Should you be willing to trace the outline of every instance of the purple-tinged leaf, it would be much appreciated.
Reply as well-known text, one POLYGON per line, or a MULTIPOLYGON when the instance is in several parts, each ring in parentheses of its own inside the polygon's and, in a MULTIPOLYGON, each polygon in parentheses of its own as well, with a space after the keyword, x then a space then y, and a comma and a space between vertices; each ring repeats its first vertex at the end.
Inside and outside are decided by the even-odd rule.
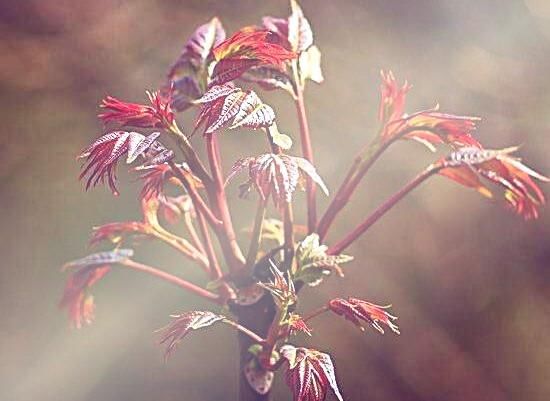
POLYGON ((248 93, 239 91, 230 94, 225 97, 223 105, 219 114, 216 120, 207 127, 205 133, 210 134, 220 129, 228 123, 232 119, 236 116, 244 99, 248 93))
POLYGON ((132 163, 135 159, 149 149, 153 143, 160 136, 160 132, 154 132, 138 141, 130 139, 128 146, 127 158, 126 163, 128 164, 132 163))
POLYGON ((290 44, 292 50, 298 53, 305 51, 313 44, 313 34, 309 22, 305 17, 302 10, 296 0, 291 0, 291 14, 288 20, 288 41, 290 44))
POLYGON ((288 41, 288 19, 267 16, 262 18, 262 25, 268 30, 276 35, 279 40, 280 44, 285 47, 290 48, 290 45, 288 41))
POLYGON ((312 349, 304 348, 297 348, 289 344, 282 347, 280 350, 281 355, 288 361, 288 368, 286 372, 286 381, 293 393, 294 401, 323 401, 326 396, 329 386, 339 401, 343 401, 343 398, 339 390, 336 379, 334 366, 329 355, 312 349))
POLYGON ((250 163, 254 161, 256 159, 253 157, 247 157, 239 159, 238 159, 233 165, 226 179, 225 184, 227 185, 228 182, 236 175, 246 168, 249 168, 250 163))
POLYGON ((223 84, 211 86, 209 90, 201 97, 194 102, 200 104, 208 103, 212 102, 222 97, 225 97, 232 93, 241 91, 241 89, 236 87, 233 83, 229 82, 223 84))
POLYGON ((262 102, 255 92, 250 91, 244 99, 237 114, 234 119, 230 129, 241 127, 253 128, 268 127, 272 125, 275 119, 275 114, 272 108, 262 102))
POLYGON ((191 76, 185 76, 171 82, 173 92, 171 106, 174 110, 179 111, 183 111, 187 109, 193 105, 195 100, 201 96, 201 92, 199 86, 195 77, 191 76))
POLYGON ((198 27, 187 43, 186 48, 187 51, 200 57, 203 62, 207 59, 214 47, 215 47, 225 40, 226 34, 224 29, 220 21, 217 17, 213 17, 209 22, 198 27))
POLYGON ((225 319, 225 317, 209 311, 192 311, 181 314, 170 316, 175 319, 166 327, 160 330, 163 334, 160 343, 166 345, 165 358, 169 357, 183 338, 191 331, 196 330, 210 326, 225 319))

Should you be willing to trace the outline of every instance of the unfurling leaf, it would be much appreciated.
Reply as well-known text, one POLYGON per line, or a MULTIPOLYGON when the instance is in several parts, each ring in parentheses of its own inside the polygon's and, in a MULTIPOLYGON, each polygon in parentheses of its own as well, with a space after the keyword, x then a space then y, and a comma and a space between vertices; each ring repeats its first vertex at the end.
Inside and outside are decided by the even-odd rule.
POLYGON ((271 137, 271 139, 275 145, 279 146, 282 150, 287 150, 291 148, 293 143, 292 139, 287 135, 280 132, 275 121, 273 123, 268 132, 271 137))
POLYGON ((316 183, 319 188, 323 191, 326 196, 329 196, 329 191, 324 182, 317 172, 314 166, 306 159, 298 157, 294 157, 299 169, 303 171, 305 175, 312 179, 312 181, 316 183))
POLYGON ((343 401, 343 398, 339 390, 335 375, 334 365, 329 355, 312 349, 304 348, 297 348, 289 344, 282 347, 280 350, 281 355, 288 361, 288 367, 285 375, 287 384, 293 393, 293 397, 294 401, 324 401, 328 390, 330 388, 339 401, 343 401))
POLYGON ((396 334, 400 334, 398 326, 392 322, 398 318, 385 311, 392 305, 386 306, 382 306, 351 297, 346 300, 341 298, 337 298, 330 301, 328 305, 330 310, 350 321, 363 331, 364 329, 361 323, 366 322, 382 334, 384 334, 384 330, 380 324, 381 323, 387 326, 396 334))
POLYGON ((182 77, 185 73, 192 72, 196 72, 204 68, 207 61, 212 52, 213 48, 225 40, 226 35, 222 25, 218 18, 214 17, 208 22, 198 27, 189 39, 180 55, 176 61, 172 66, 168 75, 171 80, 176 80, 182 77))
POLYGON ((461 184, 475 189, 486 197, 491 197, 492 193, 482 182, 481 177, 504 188, 504 197, 509 206, 517 213, 521 215, 526 219, 533 219, 538 217, 538 207, 546 202, 544 195, 532 178, 545 182, 550 182, 550 178, 544 176, 521 163, 521 159, 509 155, 519 148, 514 147, 497 150, 483 149, 475 147, 464 147, 453 152, 439 163, 445 168, 439 170, 439 174, 447 177, 461 184))
POLYGON ((309 336, 312 334, 311 330, 304 320, 303 320, 301 316, 295 313, 290 313, 287 322, 289 329, 291 334, 295 334, 299 332, 302 332, 309 336))
POLYGON ((274 263, 270 261, 270 267, 271 279, 268 283, 259 282, 258 285, 271 293, 274 298, 276 303, 280 306, 284 306, 288 307, 296 302, 297 298, 294 285, 289 272, 287 271, 286 277, 277 267, 274 263))
POLYGON ((184 111, 194 105, 194 100, 200 97, 201 93, 197 79, 193 76, 185 76, 170 82, 168 88, 171 88, 172 92, 172 98, 171 107, 177 111, 184 111))
POLYGON ((317 46, 313 45, 299 55, 299 73, 302 83, 301 81, 302 87, 307 79, 317 83, 322 83, 324 79, 322 72, 321 65, 321 53, 317 46))
POLYGON ((226 34, 220 21, 216 16, 207 23, 198 27, 187 43, 186 46, 186 50, 199 57, 202 61, 206 60, 215 46, 216 46, 225 40, 226 34))
POLYGON ((334 273, 341 277, 343 276, 342 268, 338 265, 354 260, 352 256, 344 255, 327 255, 328 246, 319 244, 319 234, 313 233, 300 242, 296 250, 297 269, 295 278, 304 282, 311 286, 315 286, 319 284, 325 276, 334 273))
POLYGON ((298 53, 302 52, 309 48, 313 43, 313 33, 309 22, 305 17, 301 8, 298 4, 296 0, 291 0, 291 14, 288 20, 288 41, 290 44, 292 50, 298 53))
POLYGON ((165 357, 169 357, 183 338, 191 331, 196 330, 210 326, 215 323, 224 320, 225 317, 209 311, 192 311, 177 315, 170 316, 175 319, 166 327, 160 330, 163 334, 160 343, 166 345, 165 357))

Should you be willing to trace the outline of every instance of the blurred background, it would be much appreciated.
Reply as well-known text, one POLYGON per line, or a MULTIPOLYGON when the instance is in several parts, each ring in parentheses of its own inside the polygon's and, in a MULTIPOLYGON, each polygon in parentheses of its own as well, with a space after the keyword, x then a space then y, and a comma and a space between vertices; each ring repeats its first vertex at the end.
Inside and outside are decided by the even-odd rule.
MULTIPOLYGON (((117 269, 95 288, 97 318, 94 324, 81 330, 70 330, 65 314, 56 307, 66 278, 58 269, 65 261, 86 255, 90 228, 106 222, 139 219, 138 184, 121 168, 121 196, 115 199, 103 186, 86 193, 77 179, 79 168, 74 156, 100 133, 96 107, 107 93, 128 101, 145 102, 144 90, 157 88, 194 28, 218 14, 228 32, 259 21, 263 15, 288 16, 287 1, 240 1, 2 0, 0 7, 0 109, 3 132, 0 138, 0 206, 3 214, 0 229, 0 399, 8 401, 170 400, 203 401, 237 398, 236 343, 233 331, 221 326, 189 337, 166 364, 154 330, 166 324, 170 313, 207 307, 199 300, 155 279, 117 269)), ((313 322, 314 337, 293 340, 332 353, 343 394, 347 400, 507 400, 544 401, 550 396, 550 269, 550 210, 542 209, 540 220, 527 222, 474 193, 437 177, 410 195, 349 250, 357 259, 346 267, 346 277, 303 292, 302 312, 338 295, 354 295, 380 304, 393 303, 402 335, 362 333, 344 321, 324 316, 313 322)), ((489 148, 523 143, 521 154, 532 168, 550 174, 550 3, 546 0, 419 0, 301 1, 323 55, 324 84, 310 84, 306 94, 318 169, 330 188, 335 190, 358 148, 374 136, 379 95, 379 69, 392 69, 400 80, 408 79, 413 85, 407 108, 410 112, 440 104, 443 111, 484 117, 477 135, 489 148)), ((420 145, 405 142, 395 145, 371 171, 351 205, 330 234, 333 241, 435 158, 420 145)), ((138 250, 137 258, 203 283, 202 277, 168 248, 148 242, 138 250)), ((226 169, 239 156, 256 154, 264 145, 264 138, 252 131, 224 133, 222 141, 226 169)), ((276 109, 280 130, 298 139, 294 107, 285 93, 260 93, 276 109)), ((238 200, 236 184, 229 189, 238 228, 251 224, 254 201, 238 200)), ((277 401, 292 398, 280 377, 274 386, 277 401)), ((189 127, 194 116, 186 114, 179 120, 189 127)))

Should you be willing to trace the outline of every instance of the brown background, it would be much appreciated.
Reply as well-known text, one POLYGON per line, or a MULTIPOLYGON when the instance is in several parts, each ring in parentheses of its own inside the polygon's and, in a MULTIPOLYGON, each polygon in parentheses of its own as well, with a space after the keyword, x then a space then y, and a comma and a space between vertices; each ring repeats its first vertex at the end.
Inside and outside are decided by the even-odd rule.
MULTIPOLYGON (((137 217, 136 182, 122 185, 122 195, 115 200, 103 187, 85 194, 77 178, 79 165, 73 156, 99 133, 96 104, 108 93, 127 100, 144 101, 144 89, 155 89, 195 26, 218 14, 229 32, 269 14, 287 16, 286 1, 2 1, 0 8, 0 108, 2 127, 0 139, 0 256, 0 399, 8 401, 161 400, 231 400, 236 398, 235 335, 223 326, 188 338, 170 362, 164 365, 154 330, 166 323, 170 312, 205 307, 194 298, 147 277, 116 271, 95 290, 98 307, 96 324, 80 331, 69 330, 65 316, 56 307, 65 280, 58 268, 64 261, 84 255, 91 225, 137 217)), ((344 321, 323 317, 312 324, 315 334, 311 339, 295 338, 295 343, 306 343, 332 353, 344 396, 349 400, 547 400, 550 393, 549 212, 546 208, 537 222, 527 222, 470 192, 438 177, 411 195, 350 250, 357 260, 346 267, 345 280, 332 279, 317 290, 304 290, 302 311, 336 295, 355 295, 380 303, 392 302, 400 324, 402 336, 360 333, 344 321)), ((330 187, 334 190, 357 148, 375 135, 379 69, 388 68, 414 84, 408 106, 409 112, 441 102, 442 110, 483 116, 478 138, 491 147, 525 143, 521 153, 531 166, 550 174, 549 108, 550 8, 546 0, 417 0, 324 1, 303 0, 303 6, 315 30, 317 44, 323 50, 324 85, 309 85, 307 98, 318 168, 330 187)), ((414 143, 400 143, 389 151, 364 182, 362 189, 332 234, 334 240, 435 157, 414 143)), ((225 167, 239 155, 253 155, 264 145, 262 137, 247 131, 223 134, 225 167)), ((146 243, 137 258, 183 273, 198 283, 202 279, 165 247, 146 243)), ((261 95, 276 107, 280 129, 297 138, 297 126, 292 106, 283 92, 261 95)), ((232 204, 240 227, 250 223, 254 202, 234 199, 232 204)), ((274 391, 278 401, 291 398, 280 378, 274 391)), ((182 124, 189 126, 192 116, 184 116, 182 124)))

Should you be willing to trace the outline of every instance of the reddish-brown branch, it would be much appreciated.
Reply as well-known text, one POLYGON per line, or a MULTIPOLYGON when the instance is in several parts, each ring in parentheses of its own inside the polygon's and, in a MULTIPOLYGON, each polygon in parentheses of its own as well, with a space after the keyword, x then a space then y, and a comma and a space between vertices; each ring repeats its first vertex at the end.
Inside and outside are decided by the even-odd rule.
MULTIPOLYGON (((295 103, 300 127, 300 134, 302 153, 303 157, 309 161, 313 166, 313 154, 309 126, 306 113, 303 94, 303 89, 299 87, 297 90, 295 103)), ((307 204, 308 216, 308 232, 310 233, 314 231, 317 224, 316 197, 316 188, 313 181, 310 177, 306 177, 307 204)))
POLYGON ((327 305, 325 305, 323 306, 318 308, 314 310, 301 318, 304 323, 328 311, 329 311, 329 309, 327 305))
POLYGON ((170 161, 169 164, 177 178, 178 178, 190 196, 196 209, 201 212, 212 226, 217 226, 223 224, 213 213, 197 191, 193 184, 189 182, 189 181, 173 161, 170 161))
POLYGON ((185 134, 180 129, 175 120, 169 128, 170 133, 174 135, 178 146, 183 154, 192 172, 200 178, 207 189, 213 186, 213 182, 202 162, 194 150, 185 134))
POLYGON ((181 288, 204 298, 215 302, 219 304, 222 304, 221 298, 217 295, 203 288, 178 277, 158 269, 151 266, 136 262, 129 259, 118 263, 121 265, 131 269, 149 274, 175 285, 181 288))
POLYGON ((222 222, 223 233, 218 228, 216 231, 221 247, 230 270, 236 271, 243 267, 245 263, 244 257, 236 239, 225 193, 223 175, 220 163, 220 158, 217 138, 215 133, 213 134, 206 134, 206 147, 212 175, 214 182, 214 189, 207 188, 208 193, 211 203, 216 205, 216 210, 218 215, 222 222))
POLYGON ((222 274, 220 266, 216 256, 215 252, 207 226, 204 217, 201 212, 197 212, 197 217, 199 224, 199 228, 202 235, 205 248, 206 255, 208 259, 210 267, 211 278, 216 279, 222 277, 222 274))
POLYGON ((339 254, 343 251, 363 234, 387 212, 409 193, 427 179, 436 173, 442 167, 435 165, 431 165, 418 175, 411 181, 398 191, 379 207, 366 219, 337 243, 329 248, 327 252, 328 254, 335 255, 339 254))
POLYGON ((317 231, 322 242, 325 238, 329 229, 340 211, 346 206, 361 180, 390 144, 392 142, 387 142, 383 144, 379 141, 375 141, 364 150, 356 157, 352 166, 321 219, 318 226, 317 231))
POLYGON ((190 212, 185 212, 183 216, 184 223, 193 243, 193 244, 202 254, 206 255, 206 252, 202 243, 197 233, 192 220, 193 218, 190 212))
POLYGON ((251 330, 231 320, 225 319, 224 318, 223 322, 233 327, 239 331, 246 335, 259 344, 264 344, 266 340, 261 337, 257 334, 251 330))

